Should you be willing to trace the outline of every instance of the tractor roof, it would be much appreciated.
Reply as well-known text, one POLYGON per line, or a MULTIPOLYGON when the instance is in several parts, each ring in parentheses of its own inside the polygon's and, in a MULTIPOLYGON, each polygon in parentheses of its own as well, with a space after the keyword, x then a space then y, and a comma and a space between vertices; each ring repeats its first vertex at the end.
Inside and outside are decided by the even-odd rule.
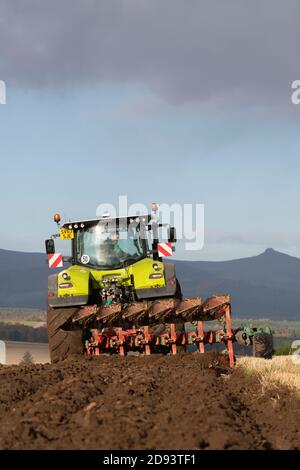
POLYGON ((136 216, 120 217, 103 217, 96 219, 81 220, 65 222, 61 228, 80 228, 81 225, 84 225, 84 227, 89 227, 100 224, 106 224, 112 222, 116 223, 118 225, 126 224, 128 225, 134 221, 138 222, 140 218, 141 219, 145 219, 146 224, 151 220, 151 215, 134 215, 136 216))

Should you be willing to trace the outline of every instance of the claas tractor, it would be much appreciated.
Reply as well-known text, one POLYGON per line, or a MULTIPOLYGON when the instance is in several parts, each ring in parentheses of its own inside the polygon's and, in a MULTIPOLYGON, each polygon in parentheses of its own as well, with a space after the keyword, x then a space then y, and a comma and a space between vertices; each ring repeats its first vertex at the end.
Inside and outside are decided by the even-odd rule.
MULTIPOLYGON (((188 299, 183 297, 179 281, 176 275, 175 266, 167 258, 175 252, 176 228, 159 223, 157 204, 152 204, 152 214, 113 218, 108 213, 97 219, 62 223, 60 215, 55 213, 54 220, 58 226, 58 232, 45 242, 49 266, 55 272, 49 276, 47 320, 50 355, 52 362, 57 362, 78 354, 92 355, 111 354, 125 355, 132 353, 149 355, 155 353, 176 354, 178 350, 205 351, 205 344, 221 343, 225 345, 230 366, 234 365, 233 342, 238 341, 244 344, 252 344, 254 335, 243 329, 233 330, 231 323, 231 303, 229 294, 212 296, 204 301, 199 297, 188 299), (55 238, 71 241, 71 256, 65 257, 55 251, 55 238), (203 322, 217 320, 218 327, 209 331, 204 330, 203 322), (168 232, 167 241, 160 242, 159 237, 163 226, 168 232)), ((267 353, 264 348, 262 355, 267 353)))

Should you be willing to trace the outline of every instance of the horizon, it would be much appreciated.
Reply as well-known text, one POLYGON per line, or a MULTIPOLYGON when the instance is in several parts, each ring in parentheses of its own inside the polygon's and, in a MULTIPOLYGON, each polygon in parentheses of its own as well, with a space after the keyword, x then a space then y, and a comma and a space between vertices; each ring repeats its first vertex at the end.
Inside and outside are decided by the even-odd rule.
MULTIPOLYGON (((208 260, 196 259, 198 260, 190 259, 182 259, 176 257, 176 253, 169 259, 166 261, 185 262, 200 262, 217 263, 231 261, 236 261, 251 258, 257 257, 265 254, 272 253, 278 254, 297 259, 300 261, 300 257, 295 256, 275 249, 270 246, 263 251, 253 255, 249 256, 234 258, 218 260, 208 260)), ((27 251, 7 249, 0 247, 0 252, 6 252, 18 254, 20 253, 22 254, 47 255, 41 251, 27 251)))

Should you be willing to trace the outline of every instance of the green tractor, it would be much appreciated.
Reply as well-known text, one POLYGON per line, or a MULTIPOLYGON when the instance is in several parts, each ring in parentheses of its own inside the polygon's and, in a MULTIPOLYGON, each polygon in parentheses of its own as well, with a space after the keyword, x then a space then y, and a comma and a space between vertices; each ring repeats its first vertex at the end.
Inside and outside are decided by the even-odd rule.
POLYGON ((227 346, 230 363, 233 367, 234 361, 232 344, 235 340, 235 332, 231 327, 231 314, 230 297, 226 295, 214 296, 203 302, 200 298, 186 299, 182 297, 180 284, 176 276, 174 263, 166 262, 165 258, 172 255, 176 238, 176 228, 168 226, 168 240, 164 242, 159 241, 160 228, 166 225, 160 224, 156 215, 158 206, 154 205, 154 213, 150 215, 114 218, 107 214, 98 219, 69 222, 62 225, 59 214, 54 215, 54 221, 58 224, 59 232, 46 241, 46 250, 50 268, 62 268, 64 262, 69 263, 66 268, 49 276, 47 321, 51 362, 57 362, 63 360, 74 354, 98 355, 103 354, 127 354, 131 352, 149 355, 155 352, 176 354, 178 348, 188 348, 192 346, 203 352, 205 343, 223 342, 227 346), (72 256, 65 258, 55 251, 55 238, 72 241, 72 256), (204 332, 202 321, 218 320, 222 326, 218 331, 204 332), (186 332, 184 325, 188 322, 196 326, 194 330, 186 332))

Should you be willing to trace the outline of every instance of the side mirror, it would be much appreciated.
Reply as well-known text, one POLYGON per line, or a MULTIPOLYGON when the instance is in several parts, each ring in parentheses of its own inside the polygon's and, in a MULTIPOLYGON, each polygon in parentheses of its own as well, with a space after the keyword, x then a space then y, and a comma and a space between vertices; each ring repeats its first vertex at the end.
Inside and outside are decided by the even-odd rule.
POLYGON ((169 227, 168 232, 168 241, 171 243, 176 243, 177 239, 176 228, 174 227, 169 227))
POLYGON ((53 239, 50 239, 45 241, 46 253, 47 255, 54 254, 55 254, 55 243, 53 239))

